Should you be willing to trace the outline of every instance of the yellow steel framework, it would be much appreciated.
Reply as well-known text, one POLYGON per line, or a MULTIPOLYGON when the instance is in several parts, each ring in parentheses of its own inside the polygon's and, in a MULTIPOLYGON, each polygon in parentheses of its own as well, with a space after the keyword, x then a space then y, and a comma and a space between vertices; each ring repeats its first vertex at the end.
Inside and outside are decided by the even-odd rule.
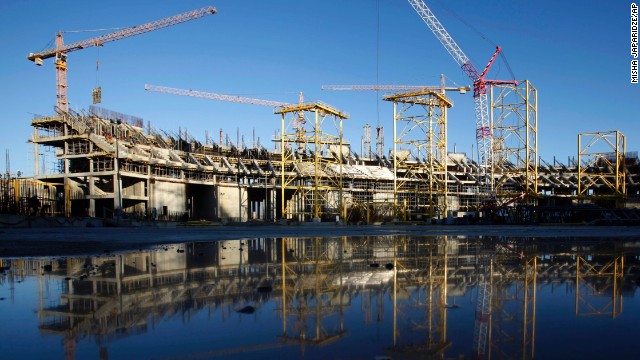
POLYGON ((611 315, 612 319, 616 317, 621 313, 623 308, 622 298, 622 288, 621 283, 624 272, 624 256, 617 254, 597 254, 590 256, 580 255, 576 256, 575 303, 575 316, 611 315))
POLYGON ((523 192, 528 195, 527 199, 532 200, 537 193, 538 164, 537 135, 538 120, 537 115, 537 89, 531 85, 529 81, 525 80, 514 84, 496 85, 490 88, 491 108, 491 122, 493 126, 493 150, 494 158, 492 179, 497 182, 493 185, 498 197, 512 198, 517 194, 523 192))
POLYGON ((393 160, 394 168, 394 202, 397 217, 403 220, 410 220, 412 215, 424 215, 432 217, 441 214, 446 214, 447 206, 447 109, 454 105, 443 93, 432 90, 420 90, 422 91, 400 93, 384 97, 384 101, 393 101, 394 109, 393 130, 394 134, 393 160))
POLYGON ((414 241, 394 241, 393 307, 394 313, 393 348, 399 355, 414 354, 421 354, 431 356, 442 355, 451 344, 447 339, 447 305, 448 245, 447 236, 414 241))
POLYGON ((578 180, 577 182, 578 196, 582 198, 586 196, 595 196, 594 188, 599 188, 597 197, 608 197, 617 200, 623 200, 626 196, 625 165, 625 159, 626 143, 625 136, 619 131, 610 131, 578 134, 578 180), (603 186, 606 191, 602 190, 603 186))
POLYGON ((281 209, 282 218, 304 221, 315 219, 319 220, 330 215, 335 215, 345 218, 342 199, 342 187, 343 159, 348 153, 343 138, 342 121, 348 118, 347 114, 320 102, 287 106, 278 109, 274 112, 282 116, 281 127, 281 194, 282 198, 281 209), (325 123, 331 123, 335 129, 333 134, 326 129, 325 123))
POLYGON ((322 345, 339 338, 346 334, 344 327, 344 310, 345 304, 343 284, 343 270, 346 237, 329 240, 319 238, 309 239, 283 238, 281 244, 281 288, 282 293, 281 304, 283 333, 282 340, 289 342, 312 345, 322 345), (326 316, 338 314, 336 321, 324 321, 326 316), (296 321, 289 321, 292 317, 296 321))
POLYGON ((492 303, 491 322, 489 332, 490 346, 488 350, 488 359, 493 355, 501 358, 535 359, 536 289, 538 269, 537 258, 535 254, 526 254, 524 250, 518 252, 513 249, 505 249, 495 263, 494 276, 491 299, 492 303))

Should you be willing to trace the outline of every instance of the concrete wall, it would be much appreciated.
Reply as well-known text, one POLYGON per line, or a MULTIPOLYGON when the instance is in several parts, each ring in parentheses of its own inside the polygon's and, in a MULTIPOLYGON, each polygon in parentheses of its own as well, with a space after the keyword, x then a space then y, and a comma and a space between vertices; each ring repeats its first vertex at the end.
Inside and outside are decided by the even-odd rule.
POLYGON ((391 192, 377 192, 373 194, 373 198, 374 202, 389 202, 393 203, 394 196, 393 191, 389 191, 391 192))
POLYGON ((248 213, 247 189, 243 187, 238 188, 238 185, 227 186, 220 183, 217 188, 218 208, 218 217, 223 220, 246 221, 248 213))
POLYGON ((169 213, 181 212, 185 212, 187 203, 186 192, 186 184, 182 183, 164 182, 156 179, 155 183, 151 183, 151 191, 153 192, 151 208, 156 208, 158 216, 162 214, 163 208, 165 205, 169 213))
POLYGON ((152 256, 152 260, 156 264, 158 273, 180 270, 185 269, 186 265, 186 253, 177 253, 176 249, 172 247, 167 251, 156 251, 152 256))

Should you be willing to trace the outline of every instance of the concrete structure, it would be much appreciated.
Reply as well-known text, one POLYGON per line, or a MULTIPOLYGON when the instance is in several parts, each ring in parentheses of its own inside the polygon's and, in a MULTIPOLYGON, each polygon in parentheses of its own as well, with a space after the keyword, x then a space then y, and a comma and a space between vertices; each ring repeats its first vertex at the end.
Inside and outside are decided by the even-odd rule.
MULTIPOLYGON (((174 135, 143 126, 142 120, 95 109, 85 115, 72 111, 51 116, 34 118, 31 124, 34 130, 31 140, 35 148, 35 181, 54 188, 49 213, 53 215, 110 217, 119 210, 142 218, 247 221, 256 220, 273 222, 283 218, 292 221, 310 221, 315 218, 323 221, 372 222, 395 218, 408 221, 444 218, 447 214, 433 210, 446 208, 449 215, 475 214, 486 205, 487 194, 480 192, 479 165, 462 153, 449 153, 442 159, 443 148, 429 154, 437 166, 425 165, 420 157, 401 157, 399 149, 395 157, 360 157, 337 135, 338 146, 322 139, 319 153, 305 146, 291 153, 287 146, 297 146, 298 142, 283 131, 277 141, 283 144, 276 152, 262 148, 241 148, 201 142, 185 134, 174 135), (41 146, 55 151, 58 166, 53 173, 41 174, 38 168, 41 146), (399 195, 411 201, 398 201, 399 195), (314 194, 314 189, 321 189, 321 193, 314 194)), ((566 205, 588 203, 611 206, 624 204, 627 194, 637 195, 640 190, 637 155, 616 151, 616 175, 596 159, 585 169, 573 164, 549 164, 540 159, 532 166, 530 153, 538 150, 530 143, 526 143, 527 161, 523 170, 505 156, 493 171, 494 181, 499 184, 496 202, 501 204, 525 193, 521 202, 534 205, 566 205), (620 180, 622 174, 626 185, 623 192, 610 190, 611 175, 620 180), (578 173, 588 175, 589 193, 580 193, 578 173)), ((297 115, 297 108, 288 112, 297 115)))

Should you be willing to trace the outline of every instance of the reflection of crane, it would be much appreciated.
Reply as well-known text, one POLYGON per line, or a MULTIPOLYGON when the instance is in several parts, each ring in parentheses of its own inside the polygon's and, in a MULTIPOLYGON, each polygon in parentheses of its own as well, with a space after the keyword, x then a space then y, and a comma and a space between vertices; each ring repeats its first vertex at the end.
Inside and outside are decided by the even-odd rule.
POLYGON ((67 65, 66 66, 67 53, 86 48, 96 46, 101 46, 105 43, 156 30, 206 16, 211 15, 216 13, 216 9, 211 6, 165 18, 144 24, 123 29, 107 34, 66 45, 64 44, 62 32, 57 33, 55 44, 55 48, 50 49, 37 53, 30 53, 27 58, 32 61, 37 65, 43 65, 43 60, 53 57, 56 57, 57 108, 61 111, 68 112, 67 89, 67 83, 66 79, 67 65))
POLYGON ((492 133, 487 95, 487 88, 493 85, 504 84, 517 84, 517 81, 491 80, 485 78, 489 69, 502 49, 499 46, 482 72, 478 72, 470 60, 433 13, 422 0, 408 0, 414 9, 461 68, 468 77, 473 81, 476 124, 476 138, 479 156, 479 162, 481 171, 486 185, 490 186, 492 191, 493 185, 489 178, 493 164, 492 143, 492 133))

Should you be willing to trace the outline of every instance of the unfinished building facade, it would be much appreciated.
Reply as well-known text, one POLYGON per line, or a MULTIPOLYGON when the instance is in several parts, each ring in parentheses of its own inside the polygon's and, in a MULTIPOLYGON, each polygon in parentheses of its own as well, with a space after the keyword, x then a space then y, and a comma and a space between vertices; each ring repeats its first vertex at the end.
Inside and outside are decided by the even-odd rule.
MULTIPOLYGON (((394 103, 394 148, 388 157, 380 152, 376 140, 376 155, 359 156, 343 139, 342 124, 347 114, 321 103, 306 103, 275 109, 282 122, 281 134, 274 139, 279 145, 272 151, 260 146, 247 147, 201 142, 181 131, 177 135, 144 125, 142 120, 107 111, 65 112, 32 120, 35 161, 34 181, 47 186, 46 199, 50 215, 110 217, 121 212, 140 218, 159 220, 213 220, 274 222, 280 220, 367 223, 389 220, 406 221, 434 221, 448 217, 480 216, 488 204, 481 191, 480 166, 465 154, 447 152, 447 109, 453 104, 442 93, 432 90, 420 92, 397 94, 387 98, 394 103), (38 153, 55 152, 56 167, 40 171, 38 153)), ((628 194, 636 197, 640 192, 637 155, 626 153, 621 135, 616 135, 616 145, 597 153, 598 160, 587 162, 588 148, 580 150, 579 162, 571 164, 547 163, 537 156, 537 99, 535 89, 526 81, 517 86, 495 88, 492 97, 496 160, 492 177, 497 190, 498 207, 526 193, 525 204, 551 206, 585 203, 623 207, 628 194)), ((596 138, 608 138, 607 132, 596 138)))

